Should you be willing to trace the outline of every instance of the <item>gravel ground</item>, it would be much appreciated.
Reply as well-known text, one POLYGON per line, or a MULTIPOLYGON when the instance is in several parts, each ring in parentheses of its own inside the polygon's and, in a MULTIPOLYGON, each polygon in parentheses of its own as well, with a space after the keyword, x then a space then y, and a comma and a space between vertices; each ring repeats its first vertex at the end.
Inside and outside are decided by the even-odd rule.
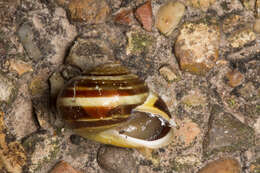
POLYGON ((260 0, 154 0, 149 1, 141 0, 34 0, 0 0, 0 173, 56 173, 60 172, 71 173, 157 173, 260 173, 260 0), (174 136, 170 144, 158 149, 132 149, 109 146, 82 138, 66 128, 57 116, 57 111, 55 106, 58 93, 67 81, 76 76, 82 75, 94 67, 106 63, 120 63, 147 83, 151 91, 157 93, 165 102, 177 125, 174 129, 174 136))

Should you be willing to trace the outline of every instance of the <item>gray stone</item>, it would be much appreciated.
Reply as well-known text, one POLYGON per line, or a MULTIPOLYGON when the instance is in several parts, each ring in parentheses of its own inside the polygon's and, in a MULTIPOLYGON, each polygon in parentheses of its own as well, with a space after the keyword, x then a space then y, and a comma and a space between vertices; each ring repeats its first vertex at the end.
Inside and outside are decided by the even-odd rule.
POLYGON ((204 141, 204 152, 210 154, 214 152, 232 152, 244 150, 254 145, 255 136, 254 135, 254 130, 248 126, 242 123, 237 119, 230 114, 226 112, 225 113, 221 107, 217 105, 213 105, 212 107, 210 120, 209 123, 209 130, 204 141))
POLYGON ((24 24, 20 27, 18 31, 18 35, 24 47, 30 58, 37 62, 43 58, 54 64, 61 64, 66 53, 67 48, 69 47, 71 43, 74 39, 76 35, 76 28, 72 25, 71 25, 66 17, 66 13, 64 9, 60 8, 56 8, 52 13, 49 9, 45 8, 45 9, 38 10, 33 13, 30 13, 27 17, 27 19, 24 24))
POLYGON ((18 82, 18 86, 20 86, 16 99, 12 105, 12 111, 6 115, 5 123, 7 124, 6 126, 9 131, 14 135, 16 136, 17 140, 19 140, 28 135, 36 131, 38 129, 37 128, 33 115, 32 100, 31 102, 28 86, 26 83, 26 79, 22 79, 18 82))
POLYGON ((88 38, 89 39, 79 38, 75 43, 71 49, 69 55, 66 60, 66 63, 73 65, 78 67, 83 71, 89 70, 94 67, 101 64, 115 61, 113 55, 113 53, 111 49, 106 42, 100 39, 88 38))
POLYGON ((137 166, 130 150, 125 149, 116 147, 108 146, 104 146, 99 149, 98 156, 97 160, 99 165, 104 169, 110 173, 137 173, 137 166))
POLYGON ((30 58, 36 61, 41 59, 42 55, 41 51, 40 50, 37 46, 35 42, 34 41, 34 33, 30 25, 26 24, 24 24, 19 28, 18 33, 18 35, 23 46, 30 58))

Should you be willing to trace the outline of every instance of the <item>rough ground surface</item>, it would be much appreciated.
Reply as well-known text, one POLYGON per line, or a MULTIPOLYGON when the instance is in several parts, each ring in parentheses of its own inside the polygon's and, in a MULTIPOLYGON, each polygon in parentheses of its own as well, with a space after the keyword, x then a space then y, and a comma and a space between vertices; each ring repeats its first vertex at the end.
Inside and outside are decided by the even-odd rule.
POLYGON ((0 0, 0 173, 46 173, 52 171, 99 173, 111 172, 144 173, 191 173, 195 172, 206 173, 240 173, 260 173, 260 33, 259 29, 260 7, 260 0, 178 0, 182 9, 178 15, 178 10, 171 11, 172 15, 167 12, 160 12, 163 16, 157 16, 159 8, 170 3, 171 7, 163 7, 168 10, 177 8, 175 1, 169 3, 165 0, 154 0, 150 1, 140 0, 98 0, 0 0), (147 82, 151 90, 159 94, 166 103, 178 126, 175 130, 175 136, 167 147, 151 151, 147 150, 142 152, 132 149, 124 149, 107 146, 76 136, 68 129, 64 129, 57 117, 55 101, 59 89, 71 78, 81 74, 95 66, 107 62, 120 62, 147 82), (156 20, 161 20, 163 28, 156 28, 156 20))

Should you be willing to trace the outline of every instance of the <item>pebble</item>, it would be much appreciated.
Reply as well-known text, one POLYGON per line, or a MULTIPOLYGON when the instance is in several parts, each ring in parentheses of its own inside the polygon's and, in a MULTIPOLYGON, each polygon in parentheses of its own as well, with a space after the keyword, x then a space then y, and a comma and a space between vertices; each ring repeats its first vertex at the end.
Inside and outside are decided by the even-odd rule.
POLYGON ((116 147, 108 146, 103 146, 99 149, 97 159, 99 165, 109 173, 137 173, 137 167, 133 154, 130 150, 116 147))
POLYGON ((244 75, 237 70, 235 70, 228 72, 226 75, 226 76, 228 80, 228 84, 232 87, 234 88, 235 87, 241 85, 244 80, 244 75))
POLYGON ((44 94, 48 88, 49 87, 47 81, 48 75, 48 71, 49 73, 48 69, 44 69, 42 70, 32 78, 31 82, 29 86, 30 92, 31 90, 31 94, 34 98, 34 96, 40 96, 44 94))
POLYGON ((10 113, 6 114, 6 119, 5 119, 7 126, 8 131, 15 135, 16 139, 19 140, 29 135, 37 130, 37 126, 36 126, 34 117, 32 104, 31 97, 28 86, 27 81, 31 76, 29 75, 25 76, 18 81, 17 86, 18 84, 19 88, 17 95, 17 99, 15 99, 12 105, 12 110, 10 113))
POLYGON ((197 106, 201 105, 203 106, 207 105, 207 98, 198 90, 200 89, 193 89, 195 90, 191 90, 188 94, 189 95, 185 95, 182 99, 182 103, 183 103, 189 106, 197 106))
POLYGON ((180 68, 185 71, 187 71, 193 74, 204 75, 212 68, 217 64, 215 63, 218 59, 218 55, 220 38, 220 34, 219 29, 217 26, 204 23, 185 23, 182 27, 176 41, 174 49, 176 57, 179 61, 180 68))
POLYGON ((1 70, 0 73, 0 102, 5 101, 3 102, 7 102, 11 101, 12 98, 14 94, 15 88, 15 87, 10 79, 5 76, 5 75, 1 73, 1 70))
POLYGON ((58 163, 50 173, 82 173, 74 169, 71 165, 64 161, 62 161, 58 163))
POLYGON ((160 68, 159 71, 162 76, 169 82, 172 82, 178 79, 179 78, 173 71, 169 66, 164 66, 160 68))
POLYGON ((253 25, 254 30, 256 33, 260 33, 260 18, 258 18, 255 20, 254 27, 253 25))
POLYGON ((175 132, 175 137, 177 140, 176 142, 182 145, 184 145, 184 147, 188 147, 189 146, 198 138, 201 133, 201 130, 197 123, 190 121, 192 120, 186 119, 179 123, 179 130, 178 128, 175 132))
POLYGON ((158 11, 156 16, 155 23, 156 26, 159 31, 167 36, 171 34, 173 30, 177 27, 185 12, 185 7, 181 2, 171 0, 161 6, 158 11))
POLYGON ((256 36, 252 29, 243 29, 234 33, 230 36, 228 37, 228 41, 231 47, 237 49, 237 48, 241 48, 248 44, 249 44, 255 41, 256 40, 256 36))
POLYGON ((213 105, 212 107, 209 124, 209 129, 208 133, 206 137, 207 140, 204 141, 204 151, 210 154, 214 151, 219 152, 223 152, 225 151, 229 152, 240 151, 248 148, 254 145, 254 130, 250 127, 242 123, 237 119, 235 117, 228 113, 223 111, 223 110, 224 109, 217 105, 213 105))
POLYGON ((32 66, 32 65, 21 60, 18 60, 12 59, 11 58, 10 63, 9 69, 18 73, 19 77, 20 76, 27 72, 31 72, 33 71, 32 66))
POLYGON ((189 0, 189 2, 193 7, 198 8, 205 12, 208 10, 211 5, 215 3, 216 0, 189 0))
POLYGON ((148 31, 152 31, 152 27, 153 23, 152 14, 153 16, 152 11, 151 0, 148 0, 148 1, 136 9, 138 10, 135 11, 135 15, 138 20, 142 25, 145 30, 148 31))
POLYGON ((33 27, 28 24, 22 24, 18 31, 18 35, 23 46, 29 56, 32 60, 38 61, 42 58, 42 54, 41 50, 40 50, 35 42, 34 37, 34 33, 32 28, 33 27))
POLYGON ((225 158, 217 160, 211 162, 201 169, 198 173, 241 173, 241 167, 237 160, 230 158, 225 158))
POLYGON ((117 23, 127 25, 132 25, 134 22, 133 10, 131 9, 119 9, 121 10, 117 12, 114 17, 114 21, 117 23))
POLYGON ((106 1, 107 0, 98 0, 100 1, 92 0, 72 0, 74 1, 70 1, 68 8, 69 8, 70 16, 73 21, 82 21, 87 23, 88 24, 96 24, 105 22, 110 12, 110 9, 106 1))
POLYGON ((102 40, 103 39, 94 38, 90 38, 86 39, 82 38, 78 38, 75 42, 75 43, 70 50, 70 52, 68 56, 65 61, 68 64, 75 66, 79 68, 83 71, 89 70, 89 69, 101 64, 105 63, 113 62, 114 60, 113 52, 108 43, 102 40))

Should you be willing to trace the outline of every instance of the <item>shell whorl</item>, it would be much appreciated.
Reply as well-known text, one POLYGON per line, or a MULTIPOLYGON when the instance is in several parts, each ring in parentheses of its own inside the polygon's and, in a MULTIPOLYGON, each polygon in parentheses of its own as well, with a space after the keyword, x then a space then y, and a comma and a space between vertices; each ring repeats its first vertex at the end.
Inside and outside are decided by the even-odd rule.
POLYGON ((119 123, 127 119, 131 113, 132 109, 137 106, 142 104, 146 99, 148 95, 148 88, 145 83, 136 76, 123 67, 118 65, 107 65, 98 67, 85 76, 80 76, 73 79, 65 86, 58 99, 57 106, 63 119, 67 122, 68 126, 72 128, 88 127, 91 129, 97 129, 100 127, 104 128, 104 126, 110 127, 111 126, 119 123))

